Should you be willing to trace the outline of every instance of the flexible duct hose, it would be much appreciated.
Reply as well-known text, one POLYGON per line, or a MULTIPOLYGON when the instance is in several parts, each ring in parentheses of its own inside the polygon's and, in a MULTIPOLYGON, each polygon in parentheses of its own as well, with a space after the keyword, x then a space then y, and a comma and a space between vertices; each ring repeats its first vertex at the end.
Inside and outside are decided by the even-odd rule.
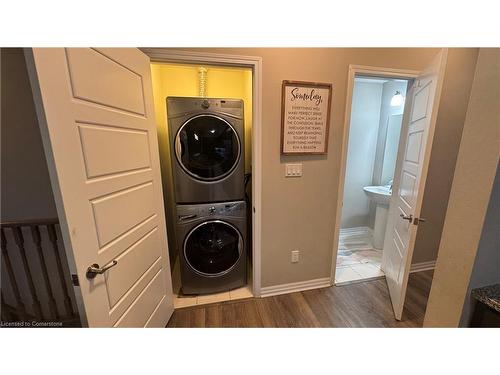
POLYGON ((206 93, 207 75, 207 69, 203 67, 201 67, 198 69, 199 75, 199 96, 202 97, 206 97, 206 93))

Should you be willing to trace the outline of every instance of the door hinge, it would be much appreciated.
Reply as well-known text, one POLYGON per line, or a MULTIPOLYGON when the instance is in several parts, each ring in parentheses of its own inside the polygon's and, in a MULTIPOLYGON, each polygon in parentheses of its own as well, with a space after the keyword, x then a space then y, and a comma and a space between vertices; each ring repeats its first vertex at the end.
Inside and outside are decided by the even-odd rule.
POLYGON ((73 286, 78 286, 80 285, 79 282, 78 276, 75 274, 71 274, 71 278, 73 286))

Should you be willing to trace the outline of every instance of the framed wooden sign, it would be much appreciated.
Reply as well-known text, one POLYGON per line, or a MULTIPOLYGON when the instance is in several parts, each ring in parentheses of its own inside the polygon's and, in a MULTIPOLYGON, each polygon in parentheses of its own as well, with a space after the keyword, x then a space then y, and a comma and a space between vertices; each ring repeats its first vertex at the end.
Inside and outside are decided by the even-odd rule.
POLYGON ((330 116, 332 85, 327 83, 319 83, 295 81, 289 81, 285 80, 282 84, 282 105, 281 154, 289 155, 294 154, 326 154, 328 150, 328 136, 330 120, 330 116))

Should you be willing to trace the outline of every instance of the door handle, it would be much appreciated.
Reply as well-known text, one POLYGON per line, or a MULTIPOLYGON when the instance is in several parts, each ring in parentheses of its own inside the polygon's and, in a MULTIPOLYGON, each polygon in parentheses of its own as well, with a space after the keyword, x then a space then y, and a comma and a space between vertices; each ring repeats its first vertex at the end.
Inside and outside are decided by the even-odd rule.
POLYGON ((112 262, 105 266, 101 268, 98 264, 95 263, 88 267, 86 274, 87 279, 93 279, 95 278, 97 274, 103 274, 104 272, 117 265, 118 261, 114 260, 112 262))
POLYGON ((197 214, 193 214, 189 215, 180 215, 179 218, 180 221, 183 221, 196 218, 197 216, 197 214))
POLYGON ((426 219, 422 218, 419 218, 415 217, 413 223, 414 225, 418 225, 421 222, 426 222, 426 219))
POLYGON ((411 223, 413 221, 413 217, 412 214, 411 214, 407 216, 403 215, 405 214, 400 214, 400 216, 403 220, 407 220, 411 223))
POLYGON ((182 157, 182 142, 180 138, 180 135, 178 135, 175 140, 175 151, 176 155, 179 160, 180 161, 182 157))

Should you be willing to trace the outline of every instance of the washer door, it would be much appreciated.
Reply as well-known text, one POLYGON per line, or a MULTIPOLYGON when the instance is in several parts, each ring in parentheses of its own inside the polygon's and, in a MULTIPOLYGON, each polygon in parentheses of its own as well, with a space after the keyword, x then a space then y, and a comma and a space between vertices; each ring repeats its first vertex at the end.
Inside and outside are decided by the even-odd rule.
POLYGON ((175 150, 177 159, 184 171, 197 179, 205 181, 213 181, 221 179, 230 174, 237 164, 240 156, 240 140, 235 130, 229 122, 215 115, 198 115, 186 121, 181 127, 177 133, 175 141, 175 150))
POLYGON ((243 239, 239 231, 232 225, 226 222, 219 220, 213 220, 202 223, 191 230, 186 237, 184 244, 184 256, 188 264, 195 272, 204 276, 215 277, 228 273, 237 263, 241 255, 243 247, 243 239))

